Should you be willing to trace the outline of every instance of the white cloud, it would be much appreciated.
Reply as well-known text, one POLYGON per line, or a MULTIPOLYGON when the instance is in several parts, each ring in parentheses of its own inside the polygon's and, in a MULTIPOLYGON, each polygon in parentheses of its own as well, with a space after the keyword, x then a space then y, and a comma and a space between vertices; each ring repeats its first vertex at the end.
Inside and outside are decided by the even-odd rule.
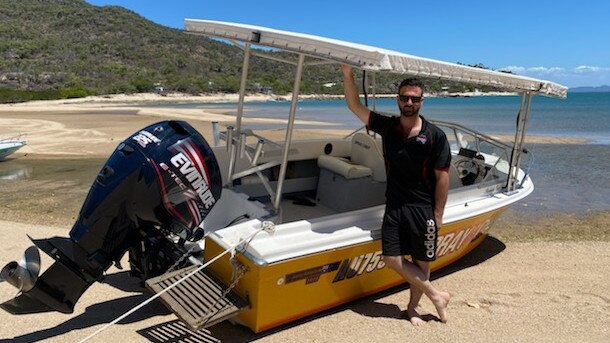
POLYGON ((574 72, 579 73, 597 73, 610 72, 610 68, 605 68, 601 67, 591 66, 582 65, 575 68, 574 67, 574 72))
POLYGON ((559 67, 542 67, 544 66, 532 67, 510 66, 505 67, 500 69, 510 71, 517 74, 546 74, 561 73, 566 69, 559 67))
POLYGON ((541 66, 537 67, 532 67, 527 69, 528 72, 532 73, 551 74, 560 73, 564 72, 564 69, 559 67, 553 67, 549 68, 541 66))
POLYGON ((585 86, 593 86, 610 85, 610 67, 603 67, 582 65, 574 68, 568 69, 561 67, 550 67, 538 66, 534 67, 512 66, 508 66, 500 69, 513 72, 514 74, 553 81, 570 87, 585 86))

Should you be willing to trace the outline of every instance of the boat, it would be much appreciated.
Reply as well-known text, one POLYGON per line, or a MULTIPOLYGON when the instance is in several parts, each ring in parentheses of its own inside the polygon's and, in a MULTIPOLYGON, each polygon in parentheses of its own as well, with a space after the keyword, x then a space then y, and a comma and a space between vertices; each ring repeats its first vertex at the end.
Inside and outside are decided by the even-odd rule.
POLYGON ((456 123, 434 122, 446 132, 451 148, 450 191, 438 240, 437 259, 430 267, 435 271, 456 261, 482 243, 495 220, 511 205, 529 195, 535 189, 532 180, 521 168, 528 119, 534 95, 566 98, 567 88, 556 83, 413 56, 398 52, 316 36, 242 24, 203 20, 185 19, 185 32, 226 40, 243 49, 244 62, 235 124, 222 132, 214 130, 215 140, 226 142, 211 147, 186 121, 159 122, 137 132, 121 143, 97 176, 68 238, 33 239, 35 247, 29 247, 20 262, 12 262, 3 268, 2 278, 20 289, 19 296, 0 305, 3 309, 15 314, 51 311, 70 313, 81 295, 93 283, 102 279, 105 271, 128 251, 131 273, 142 278, 148 289, 192 329, 201 329, 227 319, 260 332, 404 283, 402 278, 385 266, 381 255, 380 230, 384 210, 385 170, 379 139, 362 130, 342 139, 292 140, 303 66, 324 63, 347 64, 366 72, 366 79, 373 89, 375 73, 391 73, 492 86, 500 91, 521 93, 520 107, 516 109, 516 128, 513 142, 509 144, 456 123), (279 142, 265 138, 242 124, 250 56, 255 55, 294 65, 296 70, 284 141, 279 142), (38 248, 56 260, 41 276, 38 248), (278 50, 293 54, 294 58, 268 53, 278 50))
POLYGON ((1 161, 21 148, 26 145, 26 141, 18 138, 10 138, 6 139, 0 139, 0 161, 1 161))

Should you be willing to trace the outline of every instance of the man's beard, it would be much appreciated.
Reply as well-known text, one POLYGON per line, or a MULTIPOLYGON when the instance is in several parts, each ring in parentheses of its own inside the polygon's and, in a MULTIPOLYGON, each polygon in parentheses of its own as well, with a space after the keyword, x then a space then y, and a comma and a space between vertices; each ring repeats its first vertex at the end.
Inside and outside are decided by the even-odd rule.
POLYGON ((410 117, 418 115, 419 111, 419 109, 417 108, 405 106, 404 106, 400 108, 401 112, 401 115, 406 117, 410 117))

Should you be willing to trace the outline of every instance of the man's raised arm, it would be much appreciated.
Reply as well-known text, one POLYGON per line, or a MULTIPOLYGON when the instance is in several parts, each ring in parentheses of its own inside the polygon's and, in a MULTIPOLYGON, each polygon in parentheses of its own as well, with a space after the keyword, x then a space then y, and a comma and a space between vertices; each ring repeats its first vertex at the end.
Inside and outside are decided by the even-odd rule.
POLYGON ((348 65, 342 65, 342 69, 344 80, 344 93, 346 102, 349 109, 366 125, 368 125, 370 110, 360 102, 358 89, 355 83, 353 75, 352 67, 348 65))

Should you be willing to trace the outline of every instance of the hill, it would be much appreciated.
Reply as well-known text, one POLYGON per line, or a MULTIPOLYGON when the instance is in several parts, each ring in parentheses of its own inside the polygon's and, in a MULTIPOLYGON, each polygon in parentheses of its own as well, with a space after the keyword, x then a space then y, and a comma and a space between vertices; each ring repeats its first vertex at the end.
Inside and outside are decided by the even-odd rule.
MULTIPOLYGON (((103 94, 145 92, 153 90, 157 84, 168 90, 194 94, 204 92, 237 92, 239 85, 243 53, 235 46, 205 37, 186 34, 180 30, 165 27, 150 21, 133 12, 118 6, 93 6, 81 0, 0 0, 0 98, 0 102, 77 97, 103 94)), ((294 74, 294 66, 254 57, 250 61, 249 90, 272 89, 274 93, 282 94, 291 90, 294 74)), ((342 93, 341 73, 335 64, 305 67, 301 86, 303 93, 342 93), (329 88, 322 86, 329 83, 337 84, 329 88)), ((396 76, 378 75, 377 93, 394 92, 399 81, 396 76)), ((457 84, 450 84, 452 92, 467 91, 468 87, 457 84)), ((439 89, 446 84, 431 80, 431 89, 439 89)), ((286 57, 295 59, 294 54, 286 57)))
POLYGON ((223 76, 237 74, 236 66, 240 63, 239 51, 225 44, 201 37, 187 35, 178 30, 157 25, 126 9, 113 6, 97 7, 80 0, 22 0, 18 1, 0 0, 0 51, 3 57, 0 67, 0 86, 25 90, 49 90, 67 88, 79 88, 92 93, 113 93, 142 91, 152 89, 154 83, 161 83, 176 90, 188 92, 198 89, 208 89, 211 81, 219 90, 232 89, 232 80, 223 76))
POLYGON ((569 92, 579 93, 590 92, 610 92, 610 86, 606 85, 602 85, 604 86, 592 87, 579 87, 571 88, 570 87, 569 92))

